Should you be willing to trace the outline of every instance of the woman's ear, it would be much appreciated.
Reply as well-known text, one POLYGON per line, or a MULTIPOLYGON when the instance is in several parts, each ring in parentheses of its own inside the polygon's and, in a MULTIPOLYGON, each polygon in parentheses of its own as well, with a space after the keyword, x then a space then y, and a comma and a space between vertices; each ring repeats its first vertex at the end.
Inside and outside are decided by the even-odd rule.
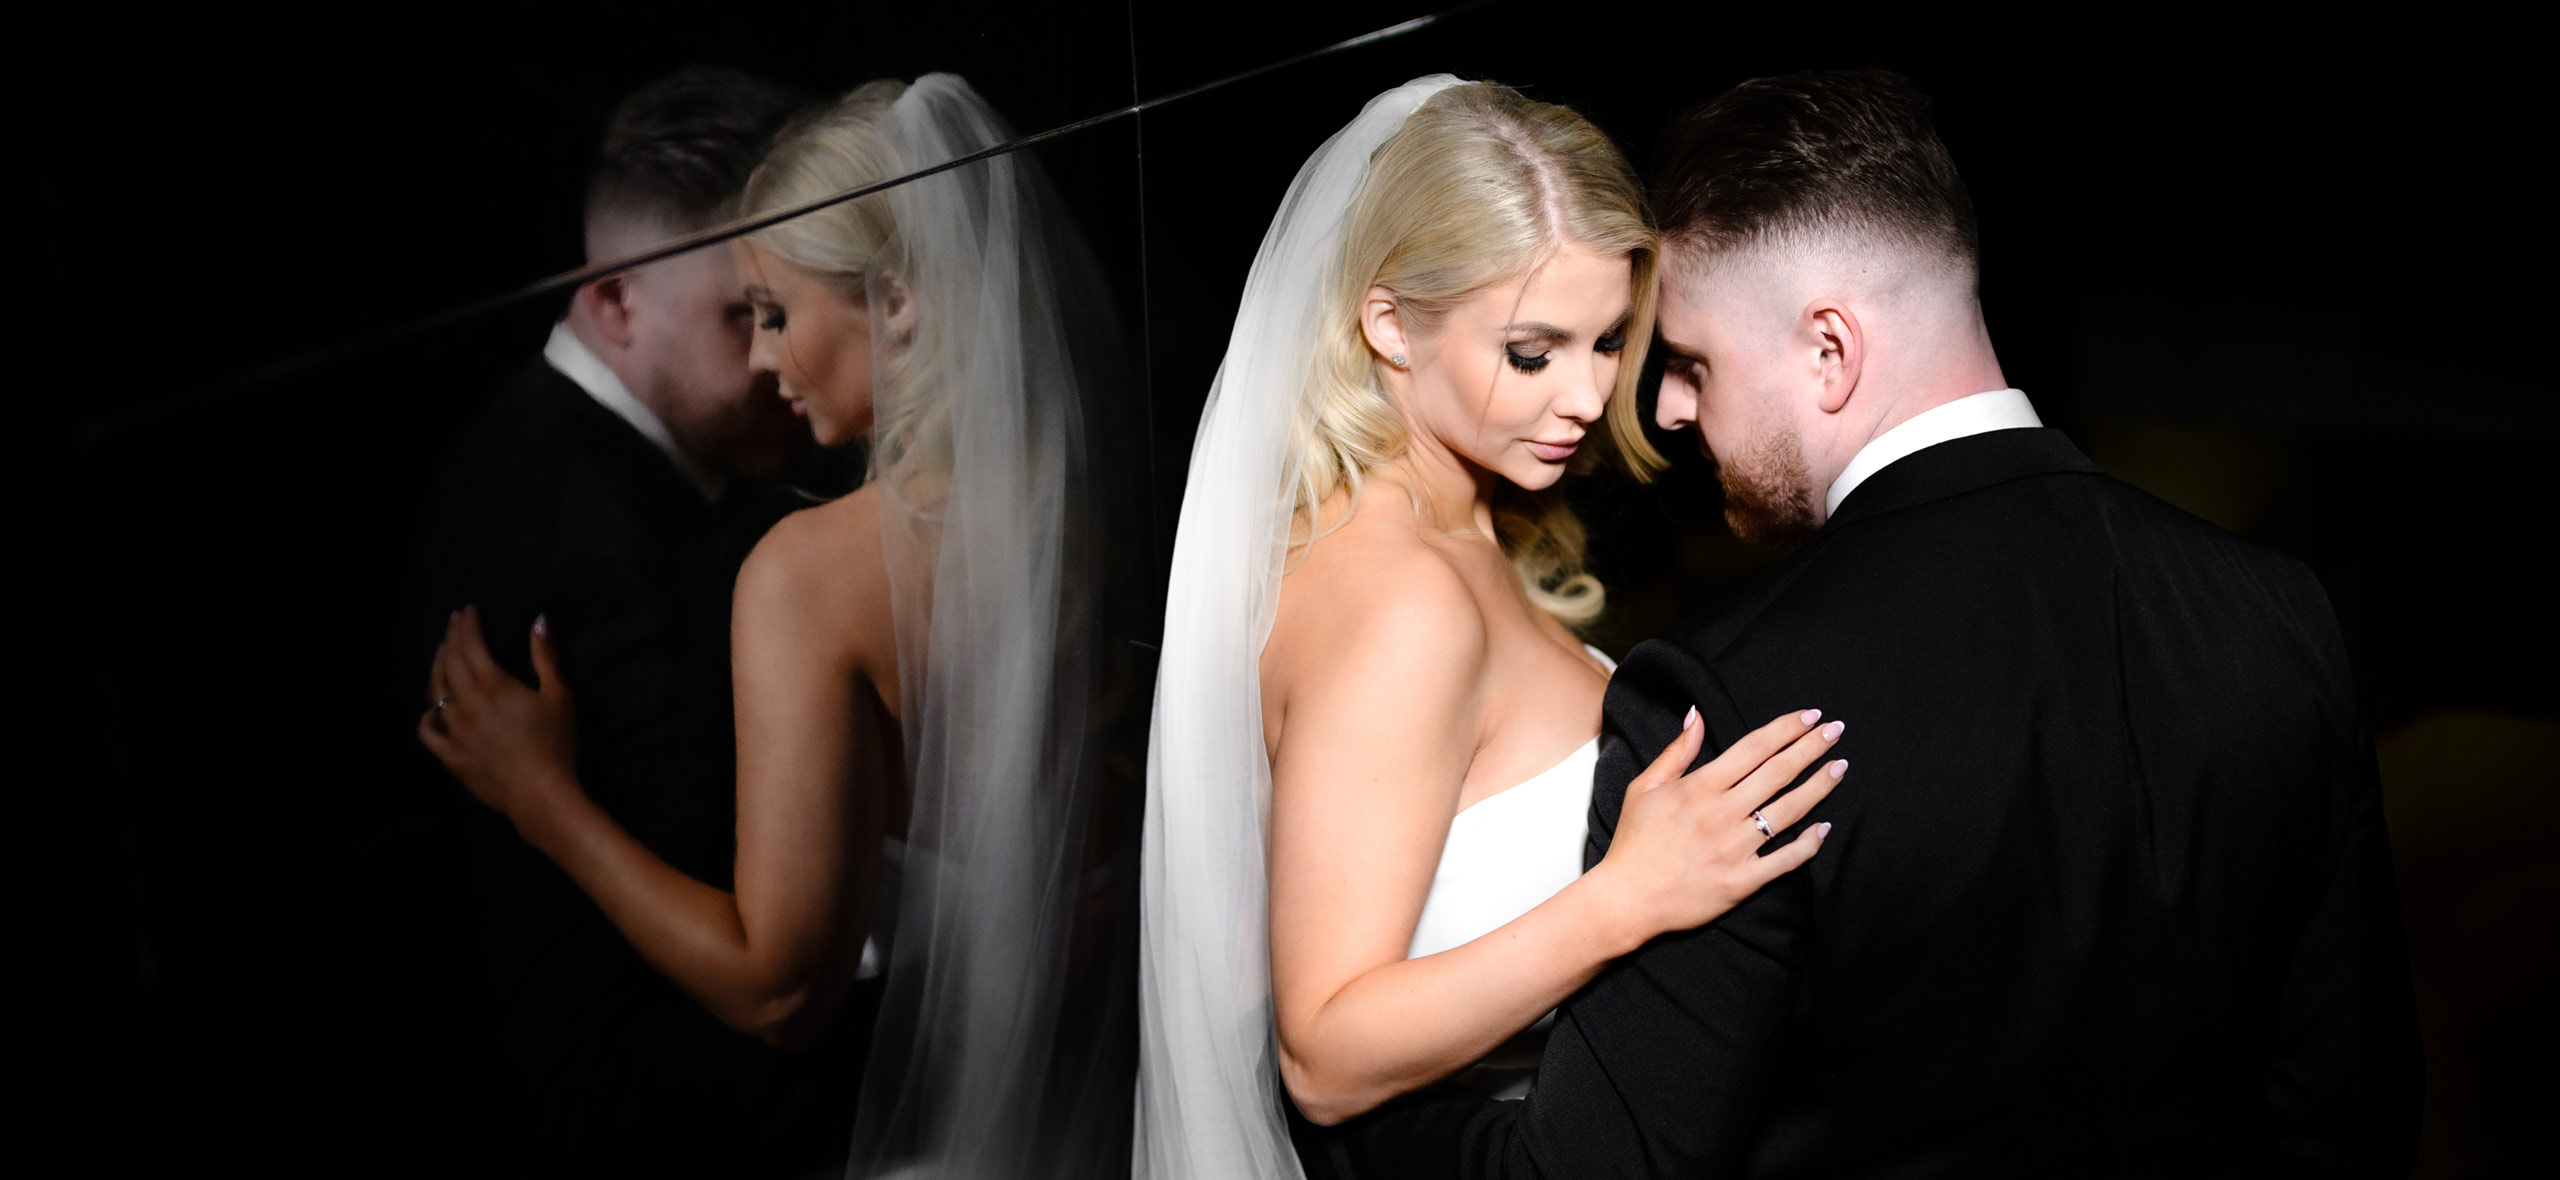
POLYGON ((1368 292, 1360 310, 1360 321, 1362 332, 1370 347, 1380 356, 1386 358, 1391 366, 1401 370, 1408 365, 1411 351, 1397 298, 1384 287, 1374 286, 1368 292))
POLYGON ((912 343, 917 321, 917 310, 914 299, 900 276, 891 273, 872 283, 871 297, 879 301, 878 312, 880 321, 897 343, 912 343))

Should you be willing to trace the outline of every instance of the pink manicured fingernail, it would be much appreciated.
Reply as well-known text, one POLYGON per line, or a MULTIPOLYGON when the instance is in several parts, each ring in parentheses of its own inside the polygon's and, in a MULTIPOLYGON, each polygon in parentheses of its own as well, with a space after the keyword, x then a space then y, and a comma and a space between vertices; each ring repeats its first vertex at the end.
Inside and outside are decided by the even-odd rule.
POLYGON ((548 637, 547 615, 538 615, 532 624, 532 630, 534 634, 548 637))
POLYGON ((1837 740, 1845 729, 1845 721, 1835 720, 1823 728, 1822 732, 1826 740, 1837 740))
POLYGON ((1821 709, 1809 709, 1800 714, 1800 723, 1809 726, 1818 722, 1822 715, 1821 709))
POLYGON ((1829 767, 1829 775, 1836 780, 1842 778, 1845 774, 1848 764, 1844 758, 1832 762, 1829 767))
POLYGON ((1833 828, 1833 824, 1829 822, 1824 822, 1816 825, 1817 838, 1826 838, 1833 828))
POLYGON ((1681 729, 1685 732, 1695 727, 1700 719, 1697 711, 1693 705, 1688 710, 1683 720, 1681 729))

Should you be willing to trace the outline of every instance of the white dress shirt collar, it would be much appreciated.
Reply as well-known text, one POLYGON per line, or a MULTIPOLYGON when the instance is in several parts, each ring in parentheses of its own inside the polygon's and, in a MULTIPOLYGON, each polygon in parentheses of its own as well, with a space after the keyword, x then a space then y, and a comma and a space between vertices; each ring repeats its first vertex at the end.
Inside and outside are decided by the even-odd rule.
POLYGON ((1922 449, 1962 437, 2004 429, 2041 427, 2041 422, 2025 394, 2013 388, 1974 394, 1925 410, 1869 441, 1854 456, 1826 492, 1825 518, 1832 515, 1859 484, 1889 465, 1922 449))
POLYGON ((659 449, 682 476, 707 500, 716 500, 726 489, 726 478, 683 450, 661 419, 635 397, 616 374, 573 334, 565 320, 555 324, 542 352, 545 360, 587 393, 596 402, 623 419, 659 449))

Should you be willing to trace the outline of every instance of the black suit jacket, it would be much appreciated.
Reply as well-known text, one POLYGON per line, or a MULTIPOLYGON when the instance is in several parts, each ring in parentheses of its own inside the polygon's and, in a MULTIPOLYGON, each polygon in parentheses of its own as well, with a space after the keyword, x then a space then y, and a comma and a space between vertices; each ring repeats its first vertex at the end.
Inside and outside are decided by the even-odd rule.
POLYGON ((1367 1174, 1498 1177, 2406 1174, 2414 1153, 2419 1091, 2416 1022, 2370 744, 2360 727, 2340 637, 2322 590, 2307 570, 2104 475, 2056 431, 2025 428, 1961 438, 1905 457, 1862 483, 1812 541, 1734 599, 1633 650, 1612 681, 1591 819, 1591 861, 1606 851, 1627 783, 1668 743, 1693 703, 1709 728, 1709 754, 1785 711, 1817 706, 1848 725, 1838 749, 1853 771, 1807 821, 1837 824, 1820 856, 1703 929, 1661 937, 1611 967, 1561 1009, 1532 1099, 1492 1104, 1429 1093, 1378 1113, 1343 1136, 1367 1174))
MULTIPOLYGON (((729 640, 731 586, 747 552, 786 507, 778 499, 741 489, 710 503, 649 440, 547 364, 534 364, 510 380, 452 450, 430 500, 418 561, 417 666, 422 674, 450 609, 476 603, 497 658, 529 682, 528 625, 547 614, 577 703, 582 781, 591 796, 652 851, 694 878, 727 888, 733 871, 735 771, 729 640)), ((843 1157, 868 1021, 859 994, 839 1017, 837 1032, 809 1054, 785 1055, 722 1025, 648 965, 578 887, 495 814, 462 798, 468 869, 479 902, 464 920, 479 960, 470 1005, 483 1059, 464 1064, 460 1088, 485 1087, 492 1107, 467 1116, 496 1128, 465 1156, 472 1170, 519 1163, 528 1174, 695 1175, 779 1174, 843 1157)), ((448 797, 464 792, 435 770, 448 797)))

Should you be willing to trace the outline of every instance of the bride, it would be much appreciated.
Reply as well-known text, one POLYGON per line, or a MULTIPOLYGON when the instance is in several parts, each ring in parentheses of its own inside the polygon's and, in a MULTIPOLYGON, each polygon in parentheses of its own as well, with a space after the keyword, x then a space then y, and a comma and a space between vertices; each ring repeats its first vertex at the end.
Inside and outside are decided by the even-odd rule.
POLYGON ((1584 874, 1585 826, 1608 661, 1573 635, 1602 609, 1600 585, 1580 568, 1582 531, 1553 488, 1590 448, 1604 415, 1622 438, 1635 434, 1634 390, 1651 329, 1656 244, 1633 173, 1608 139, 1573 111, 1439 75, 1381 95, 1302 168, 1261 248, 1196 443, 1177 536, 1150 752, 1145 844, 1137 1174, 1143 1178, 1300 1176, 1289 1127, 1312 1149, 1327 1126, 1444 1079, 1516 1097, 1534 1072, 1541 1018, 1606 965, 1659 933, 1702 925, 1817 851, 1825 825, 1763 856, 1762 843, 1825 796, 1846 763, 1775 799, 1841 732, 1812 711, 1780 717, 1701 768, 1696 720, 1633 785, 1608 854, 1584 874))

